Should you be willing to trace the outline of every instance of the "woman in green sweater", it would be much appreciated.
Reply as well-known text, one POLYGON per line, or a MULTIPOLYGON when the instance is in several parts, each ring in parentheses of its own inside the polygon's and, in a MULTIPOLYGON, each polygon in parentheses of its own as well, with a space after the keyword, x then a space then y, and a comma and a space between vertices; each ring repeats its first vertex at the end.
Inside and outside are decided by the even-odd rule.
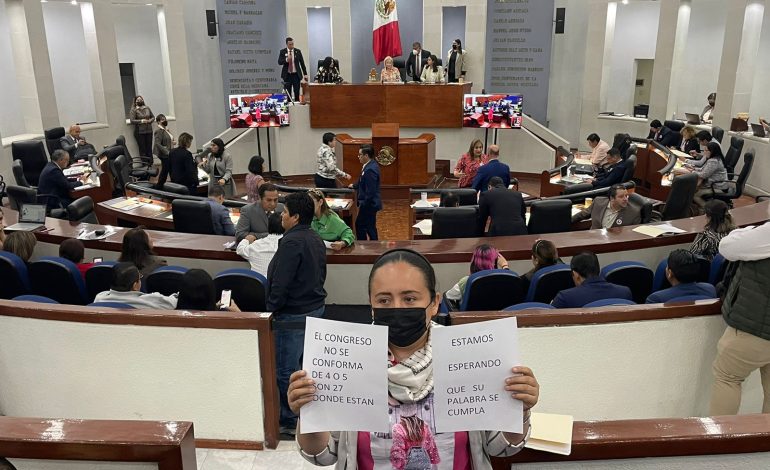
POLYGON ((351 229, 328 205, 325 199, 324 193, 317 189, 312 189, 308 191, 315 204, 315 215, 311 224, 311 228, 325 241, 331 242, 331 249, 338 251, 353 244, 355 238, 351 229))

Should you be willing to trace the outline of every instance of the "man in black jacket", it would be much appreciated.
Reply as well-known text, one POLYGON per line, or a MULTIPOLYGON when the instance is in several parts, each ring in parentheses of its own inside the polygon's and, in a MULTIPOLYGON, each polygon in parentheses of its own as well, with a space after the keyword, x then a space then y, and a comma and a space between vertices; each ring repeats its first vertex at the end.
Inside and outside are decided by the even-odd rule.
POLYGON ((488 191, 481 193, 479 200, 479 214, 480 234, 484 231, 488 218, 491 217, 490 227, 487 236, 523 235, 528 233, 525 220, 526 209, 521 192, 507 189, 500 177, 495 176, 490 179, 488 186, 488 191))
POLYGON ((677 145, 678 134, 662 124, 658 119, 651 121, 650 127, 650 131, 648 138, 656 141, 666 147, 671 147, 677 145))
POLYGON ((69 181, 67 177, 63 174, 63 169, 68 166, 70 155, 64 150, 58 149, 53 152, 51 160, 42 170, 39 179, 38 190, 38 194, 43 195, 48 195, 46 202, 48 211, 57 208, 64 208, 72 202, 70 195, 70 190, 82 185, 84 181, 88 178, 88 174, 84 174, 80 177, 80 181, 69 181))
POLYGON ((406 62, 406 73, 409 81, 420 82, 423 65, 427 59, 431 55, 430 51, 423 50, 420 42, 413 42, 413 48, 406 62))
POLYGON ((281 78, 287 91, 291 94, 293 89, 294 101, 300 101, 300 84, 303 79, 306 81, 308 80, 307 71, 301 50, 294 48, 293 38, 287 36, 286 41, 287 48, 282 49, 279 53, 278 64, 282 65, 281 78))
POLYGON ((298 417, 289 409, 287 395, 290 375, 300 368, 300 360, 303 350, 305 321, 308 316, 323 317, 326 294, 324 287, 326 275, 326 251, 323 241, 310 227, 316 208, 311 197, 305 192, 288 194, 281 220, 285 232, 269 265, 267 275, 268 283, 266 307, 274 314, 274 330, 277 373, 280 401, 280 425, 282 434, 294 435, 298 417))
POLYGON ((609 187, 613 185, 622 183, 623 177, 626 170, 626 164, 624 160, 622 160, 619 149, 611 148, 608 152, 605 166, 603 169, 604 171, 599 173, 596 178, 591 181, 593 188, 598 188, 609 187))

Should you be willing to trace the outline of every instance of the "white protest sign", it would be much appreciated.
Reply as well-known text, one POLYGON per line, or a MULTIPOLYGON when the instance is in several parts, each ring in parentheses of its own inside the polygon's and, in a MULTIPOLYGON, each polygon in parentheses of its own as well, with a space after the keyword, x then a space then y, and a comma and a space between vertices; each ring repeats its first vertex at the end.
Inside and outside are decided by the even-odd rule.
POLYGON ((511 368, 520 364, 516 317, 433 329, 431 335, 433 357, 434 391, 436 432, 486 430, 519 433, 523 432, 523 405, 521 401, 513 399, 510 392, 504 390, 506 378, 512 376, 511 368))
POLYGON ((386 326, 349 323, 308 317, 306 327, 303 362, 303 368, 316 383, 315 399, 301 408, 301 433, 308 433, 322 431, 353 431, 386 432, 390 430, 387 399, 388 391, 387 369, 388 331, 386 326))

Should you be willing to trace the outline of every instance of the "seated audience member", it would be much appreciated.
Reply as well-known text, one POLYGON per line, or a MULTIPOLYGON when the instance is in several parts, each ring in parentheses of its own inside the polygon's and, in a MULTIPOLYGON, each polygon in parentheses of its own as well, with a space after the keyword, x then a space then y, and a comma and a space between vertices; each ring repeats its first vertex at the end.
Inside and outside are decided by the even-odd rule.
POLYGON ((713 92, 708 95, 707 99, 708 103, 704 108, 700 116, 703 123, 711 123, 713 120, 713 114, 715 106, 716 92, 713 92))
POLYGON ((47 195, 46 200, 48 210, 59 208, 66 208, 72 201, 70 194, 71 190, 82 185, 87 180, 88 176, 86 173, 80 176, 79 181, 70 181, 64 174, 63 169, 68 167, 70 156, 65 150, 58 149, 53 152, 51 159, 42 170, 39 177, 38 190, 38 195, 47 195))
POLYGON ((145 230, 141 226, 128 230, 124 235, 122 245, 122 250, 118 262, 130 262, 134 264, 143 276, 147 276, 158 267, 167 265, 167 261, 156 256, 153 251, 153 247, 151 239, 145 230))
POLYGON ((87 270, 95 264, 93 263, 84 263, 84 247, 83 242, 77 239, 71 238, 63 241, 59 247, 59 257, 61 257, 69 260, 76 264, 81 274, 84 278, 87 270))
POLYGON ((248 172, 245 178, 246 191, 248 203, 254 203, 259 201, 259 195, 258 190, 261 185, 265 183, 265 181, 262 175, 264 164, 264 159, 260 156, 257 155, 250 158, 248 168, 248 172))
POLYGON ((487 220, 491 219, 487 236, 527 235, 527 228, 525 220, 526 208, 521 193, 506 188, 500 177, 494 176, 489 180, 488 191, 481 193, 479 200, 479 232, 483 233, 486 227, 487 220))
POLYGON ((189 150, 193 140, 193 136, 188 133, 184 132, 179 135, 179 141, 177 146, 169 152, 168 161, 170 178, 171 182, 185 186, 191 195, 196 194, 199 183, 196 160, 194 156, 189 150))
POLYGON ((174 295, 166 296, 157 292, 151 293, 145 293, 141 292, 141 283, 142 275, 134 264, 129 262, 119 262, 112 267, 112 276, 109 291, 101 292, 95 296, 94 302, 119 302, 128 304, 138 309, 163 309, 172 310, 176 308, 177 304, 177 297, 174 295))
POLYGON ((236 241, 239 242, 250 234, 257 238, 262 238, 268 235, 268 216, 272 213, 280 214, 284 209, 283 204, 278 203, 278 189, 273 183, 265 183, 258 188, 259 201, 255 203, 249 204, 241 208, 239 219, 235 229, 236 233, 236 241))
POLYGON ((459 197, 455 194, 451 192, 445 194, 441 201, 441 207, 460 207, 460 201, 459 197))
POLYGON ((662 124, 659 120, 655 119, 650 124, 650 131, 647 138, 658 142, 665 147, 669 147, 674 146, 677 140, 676 133, 662 124))
MULTIPOLYGON (((508 262, 497 249, 487 244, 482 244, 475 248, 470 264, 470 275, 480 271, 495 269, 508 269, 508 262)), ((445 293, 445 297, 454 303, 456 308, 462 303, 462 297, 464 293, 467 281, 469 276, 463 276, 454 286, 445 293)))
POLYGON ((182 285, 178 294, 178 298, 176 306, 176 310, 215 311, 221 309, 233 312, 240 312, 240 309, 232 299, 229 306, 222 307, 216 294, 216 290, 213 279, 207 272, 201 269, 190 269, 182 276, 182 285))
POLYGON ((314 177, 314 181, 317 188, 337 188, 336 179, 338 177, 348 180, 352 177, 337 167, 337 159, 334 150, 331 146, 336 137, 334 133, 328 132, 323 134, 322 139, 322 144, 317 152, 317 159, 318 169, 314 177))
POLYGON ((629 203, 629 193, 624 186, 618 184, 610 187, 607 197, 602 196, 595 199, 590 207, 585 208, 571 218, 574 223, 590 218, 592 222, 591 229, 619 227, 622 226, 640 224, 641 220, 640 208, 629 203))
POLYGON ((603 171, 599 171, 596 178, 589 180, 594 188, 598 188, 609 187, 613 185, 622 183, 623 177, 626 170, 626 162, 622 159, 620 151, 618 149, 612 148, 608 152, 605 166, 600 169, 603 171))
POLYGON ((5 240, 6 236, 4 230, 6 226, 4 223, 4 214, 1 206, 0 208, 0 250, 3 250, 3 244, 5 240))
POLYGON ((344 81, 340 74, 338 69, 335 65, 333 57, 327 56, 324 60, 322 64, 318 69, 317 73, 314 79, 315 83, 341 83, 344 81))
POLYGON ((315 207, 314 217, 311 223, 311 229, 317 233, 325 242, 331 242, 331 250, 338 251, 352 245, 355 239, 352 229, 328 206, 324 195, 319 189, 312 189, 307 192, 313 200, 315 207))
POLYGON ((443 67, 438 64, 438 58, 434 55, 430 55, 426 61, 426 65, 423 67, 420 79, 422 83, 434 84, 439 83, 444 83, 444 74, 443 67))
POLYGON ((36 238, 32 232, 24 231, 15 231, 7 235, 3 244, 3 250, 14 254, 28 264, 32 256, 37 242, 36 238))
POLYGON ((572 258, 570 265, 573 279, 576 287, 563 290, 557 294, 551 304, 557 308, 578 308, 595 301, 603 299, 614 298, 633 300, 629 287, 609 283, 600 276, 600 266, 597 256, 590 252, 582 252, 572 258))
POLYGON ((224 199, 224 189, 220 186, 213 186, 209 188, 207 201, 211 208, 211 215, 215 234, 220 235, 235 236, 235 228, 230 217, 230 211, 223 205, 224 199))
POLYGON ((693 202, 697 208, 697 213, 702 213, 706 203, 706 198, 713 196, 714 193, 726 190, 728 177, 724 162, 724 158, 720 144, 713 142, 709 142, 703 153, 702 165, 698 166, 693 166, 686 163, 683 168, 673 169, 676 174, 696 173, 698 176, 698 187, 693 198, 693 202))
POLYGON ((79 125, 71 125, 68 132, 64 137, 60 138, 61 149, 68 152, 74 162, 81 158, 86 158, 91 155, 96 155, 97 152, 94 146, 86 141, 85 137, 81 133, 81 129, 79 125))
POLYGON ((719 251, 719 242, 729 233, 736 228, 726 203, 720 200, 712 199, 707 202, 704 208, 707 221, 703 232, 698 233, 690 247, 689 251, 710 261, 714 258, 719 251))
POLYGON ((384 67, 381 72, 381 83, 401 83, 402 81, 400 73, 398 68, 393 65, 394 62, 392 57, 388 56, 384 59, 384 67))
POLYGON ((499 152, 500 150, 498 145, 490 145, 488 150, 489 154, 487 163, 479 167, 473 180, 471 186, 478 192, 484 192, 488 190, 489 181, 492 177, 497 176, 501 178, 505 187, 510 186, 510 169, 508 165, 499 161, 499 152))
MULTIPOLYGON (((610 148, 608 143, 600 139, 599 134, 593 133, 587 137, 587 143, 592 150, 589 157, 591 164, 598 168, 603 167, 607 162, 607 155, 610 148)), ((580 154, 575 156, 579 158, 580 154)))
POLYGON ((699 144, 696 132, 694 128, 690 126, 686 126, 681 129, 680 134, 682 137, 681 143, 679 147, 680 151, 689 155, 693 152, 698 153, 699 149, 699 144))
POLYGON ((697 282, 703 264, 697 256, 686 250, 682 249, 672 250, 668 257, 665 275, 672 287, 655 292, 649 295, 646 300, 646 303, 664 303, 676 297, 695 295, 705 296, 715 298, 716 294, 714 286, 705 282, 697 282))
POLYGON ((703 130, 696 133, 696 138, 698 142, 698 149, 691 150, 687 153, 694 157, 691 159, 679 157, 679 159, 684 161, 684 163, 694 167, 699 167, 706 163, 704 158, 703 160, 703 152, 706 150, 708 143, 713 142, 719 145, 719 141, 713 137, 709 131, 703 130))
POLYGON ((532 245, 532 254, 531 258, 533 267, 530 271, 520 276, 525 283, 524 289, 526 290, 531 282, 532 278, 540 269, 557 264, 563 263, 558 254, 556 246, 551 241, 539 239, 532 245))
POLYGON ((279 241, 282 237, 284 231, 281 222, 281 215, 277 213, 272 213, 268 218, 268 236, 258 239, 252 234, 247 235, 244 239, 240 241, 236 248, 236 252, 250 263, 250 269, 266 277, 269 264, 277 250, 279 241))

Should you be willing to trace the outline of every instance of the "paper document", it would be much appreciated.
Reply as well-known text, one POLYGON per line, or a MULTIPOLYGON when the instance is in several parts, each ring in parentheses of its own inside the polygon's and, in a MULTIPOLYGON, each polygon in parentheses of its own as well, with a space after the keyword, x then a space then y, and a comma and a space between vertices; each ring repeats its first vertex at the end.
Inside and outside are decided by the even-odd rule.
POLYGON ((439 206, 439 204, 428 200, 423 200, 421 199, 416 201, 410 206, 413 208, 434 208, 439 206))
POLYGON ((301 408, 301 433, 325 431, 345 431, 390 432, 388 409, 388 382, 387 375, 388 327, 379 325, 357 324, 307 317, 303 361, 303 368, 316 383, 315 399, 301 408))
POLYGON ((146 208, 157 211, 158 212, 162 212, 167 210, 167 208, 161 205, 149 203, 150 204, 146 204, 146 208))
POLYGON ((331 209, 336 210, 343 210, 347 208, 352 201, 348 199, 338 199, 326 198, 327 203, 331 209))
POLYGON ((143 204, 136 198, 127 198, 127 199, 120 201, 111 205, 113 207, 117 209, 124 209, 129 206, 135 206, 143 204))
POLYGON ((332 242, 324 240, 323 242, 327 250, 328 249, 332 249, 332 242))
POLYGON ((418 228, 421 232, 422 234, 427 235, 431 235, 432 233, 432 219, 424 219, 419 222, 413 225, 414 228, 418 228))
POLYGON ((578 208, 573 205, 571 209, 571 215, 574 216, 579 213, 580 213, 582 209, 578 208))
POLYGON ((571 451, 573 427, 573 417, 569 415, 563 415, 539 413, 532 413, 530 419, 531 433, 525 447, 548 452, 564 455, 570 455, 571 451))
POLYGON ((433 351, 435 412, 436 432, 448 432, 482 430, 494 430, 518 433, 523 432, 523 405, 521 401, 513 399, 510 393, 504 390, 506 378, 512 375, 511 368, 520 363, 516 317, 433 329, 431 338, 433 351))
POLYGON ((687 231, 673 226, 669 224, 659 224, 657 225, 641 225, 633 229, 633 231, 639 233, 652 237, 657 237, 663 235, 669 235, 681 233, 685 233, 687 231))

